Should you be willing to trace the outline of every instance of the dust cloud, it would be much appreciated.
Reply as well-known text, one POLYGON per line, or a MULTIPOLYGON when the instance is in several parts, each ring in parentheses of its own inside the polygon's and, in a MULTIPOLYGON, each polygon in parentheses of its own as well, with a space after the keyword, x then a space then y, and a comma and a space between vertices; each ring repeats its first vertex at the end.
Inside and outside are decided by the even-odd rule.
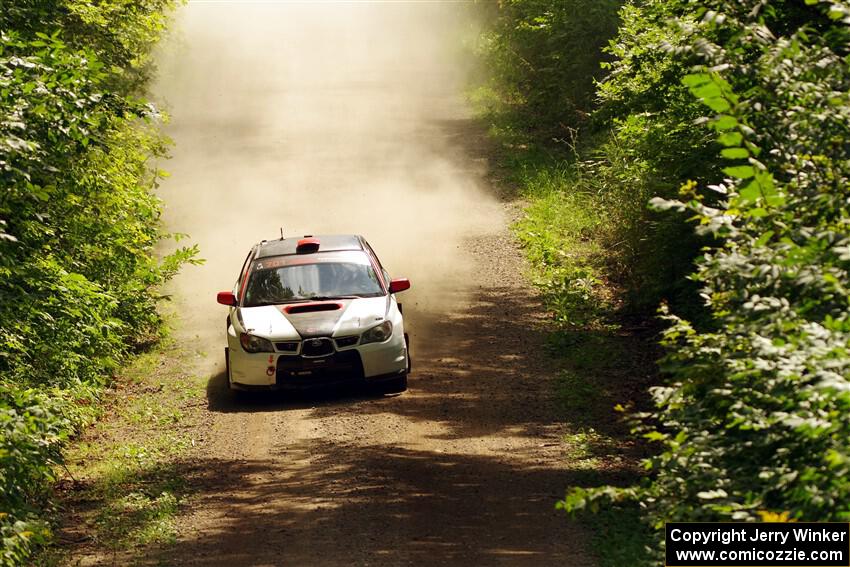
MULTIPOLYGON (((361 233, 369 240, 393 277, 410 277, 414 288, 400 297, 416 312, 451 310, 450 297, 461 302, 474 277, 464 250, 465 239, 499 230, 503 225, 502 208, 486 189, 484 158, 469 153, 470 114, 462 95, 468 63, 458 56, 461 37, 470 31, 466 5, 446 2, 267 2, 191 1, 178 12, 171 36, 160 49, 154 99, 172 116, 167 131, 176 143, 171 160, 163 165, 171 174, 159 191, 166 204, 164 219, 167 229, 188 234, 199 244, 206 265, 186 267, 172 284, 184 338, 198 337, 199 349, 215 354, 223 345, 225 309, 215 303, 215 291, 230 289, 252 243, 277 237, 281 226, 287 236, 328 233, 361 233)), ((416 315, 407 317, 416 341, 416 315)))

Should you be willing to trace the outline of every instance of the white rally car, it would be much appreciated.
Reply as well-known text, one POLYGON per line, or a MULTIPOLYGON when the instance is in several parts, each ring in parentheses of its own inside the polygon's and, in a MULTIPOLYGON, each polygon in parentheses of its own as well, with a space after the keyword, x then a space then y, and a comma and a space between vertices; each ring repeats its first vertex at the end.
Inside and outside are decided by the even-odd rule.
POLYGON ((348 382, 374 384, 388 394, 406 390, 410 360, 401 307, 394 295, 411 287, 408 279, 391 279, 364 238, 356 235, 326 235, 263 241, 253 247, 247 257, 233 290, 218 293, 218 302, 230 307, 227 323, 226 369, 230 388, 236 390, 302 388, 348 382))

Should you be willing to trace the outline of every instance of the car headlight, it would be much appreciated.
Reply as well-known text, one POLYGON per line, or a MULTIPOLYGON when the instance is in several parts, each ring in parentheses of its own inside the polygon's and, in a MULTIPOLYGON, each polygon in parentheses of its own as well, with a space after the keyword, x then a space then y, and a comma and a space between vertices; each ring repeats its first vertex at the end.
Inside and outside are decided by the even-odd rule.
POLYGON ((246 333, 240 333, 240 343, 245 351, 250 353, 265 352, 274 352, 274 347, 271 341, 267 339, 246 333))
POLYGON ((393 330, 393 326, 391 321, 386 321, 366 331, 362 334, 360 344, 374 343, 379 342, 384 342, 390 338, 393 330))

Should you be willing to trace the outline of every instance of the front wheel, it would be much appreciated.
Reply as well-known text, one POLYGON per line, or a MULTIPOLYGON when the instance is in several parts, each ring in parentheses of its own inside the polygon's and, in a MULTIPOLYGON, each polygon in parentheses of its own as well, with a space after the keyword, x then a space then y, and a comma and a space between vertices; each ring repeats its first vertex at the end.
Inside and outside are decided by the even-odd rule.
POLYGON ((410 351, 410 344, 409 337, 408 333, 404 333, 404 337, 407 357, 407 362, 406 373, 409 374, 412 370, 412 359, 410 351))
POLYGON ((236 392, 237 390, 233 386, 231 379, 230 363, 229 356, 229 348, 225 346, 225 378, 227 382, 228 387, 231 392, 236 392))

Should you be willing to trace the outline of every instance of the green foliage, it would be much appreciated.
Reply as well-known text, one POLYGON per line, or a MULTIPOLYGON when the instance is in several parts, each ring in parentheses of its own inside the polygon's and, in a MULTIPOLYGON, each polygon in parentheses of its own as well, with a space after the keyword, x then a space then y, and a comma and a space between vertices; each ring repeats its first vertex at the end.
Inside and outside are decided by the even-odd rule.
POLYGON ((845 57, 850 30, 839 18, 827 24, 824 15, 831 17, 847 7, 846 3, 824 3, 803 20, 800 9, 752 15, 742 6, 719 2, 703 18, 729 38, 722 53, 715 44, 700 45, 707 62, 716 72, 701 71, 687 76, 683 81, 714 114, 710 118, 727 157, 726 178, 713 189, 728 195, 723 207, 709 207, 697 193, 687 202, 658 202, 662 206, 691 210, 700 221, 700 229, 723 237, 723 246, 705 255, 695 276, 720 327, 713 333, 695 333, 688 322, 674 317, 665 341, 674 349, 664 362, 677 381, 656 393, 661 422, 677 433, 657 462, 659 474, 652 488, 662 518, 695 517, 691 510, 700 502, 702 518, 756 519, 760 510, 787 511, 797 520, 850 520, 849 448, 850 370, 850 300, 850 246, 847 189, 850 184, 847 138, 850 133, 850 74, 845 57), (765 25, 786 31, 786 36, 764 37, 765 25), (674 490, 677 502, 668 501, 674 490))
POLYGON ((622 287, 625 310, 651 315, 662 299, 695 313, 700 310, 694 286, 686 279, 705 239, 696 236, 680 216, 648 209, 647 202, 654 196, 675 197, 682 179, 709 180, 720 168, 710 129, 694 124, 701 115, 700 106, 679 80, 694 61, 694 55, 682 49, 688 35, 670 19, 685 12, 686 1, 652 0, 620 8, 621 2, 558 2, 538 0, 500 3, 482 43, 491 80, 474 94, 475 103, 492 124, 501 142, 513 153, 542 153, 565 164, 555 168, 574 169, 579 186, 569 192, 591 195, 604 222, 594 239, 606 252, 605 276, 622 287))
POLYGON ((642 524, 640 510, 635 506, 630 504, 598 511, 594 514, 588 514, 583 517, 584 523, 593 530, 592 541, 599 557, 600 567, 654 567, 658 564, 652 560, 652 552, 647 547, 647 542, 651 540, 649 530, 642 524))
POLYGON ((19 2, 0 13, 0 145, 0 279, 0 462, 0 527, 3 537, 0 565, 17 565, 49 535, 43 516, 48 507, 45 489, 52 476, 52 465, 60 463, 62 442, 90 416, 96 392, 127 352, 159 337, 161 322, 156 310, 157 288, 197 252, 190 246, 160 261, 153 250, 162 237, 159 230, 160 202, 152 193, 161 174, 151 166, 152 160, 164 156, 167 142, 157 130, 160 119, 154 109, 130 95, 142 85, 148 50, 165 22, 162 9, 171 2, 105 2, 94 4, 69 0, 65 2, 19 2))
POLYGON ((604 261, 597 234, 602 230, 603 219, 593 194, 581 192, 581 183, 575 170, 569 165, 564 167, 529 164, 514 176, 530 201, 523 218, 515 225, 515 232, 525 248, 527 255, 535 267, 534 281, 543 293, 557 323, 568 326, 582 326, 599 324, 605 301, 601 279, 604 261))
POLYGON ((650 210, 646 203, 653 197, 674 198, 683 179, 708 180, 718 171, 717 158, 710 130, 696 123, 701 114, 699 105, 680 82, 680 78, 693 62, 695 56, 685 49, 687 33, 674 19, 696 25, 685 9, 686 1, 651 0, 625 6, 621 12, 621 27, 607 49, 613 61, 606 65, 610 73, 599 86, 600 107, 595 116, 610 125, 610 132, 587 162, 598 191, 604 197, 611 219, 606 248, 611 250, 613 277, 625 287, 629 309, 645 314, 653 312, 661 300, 691 311, 697 294, 685 278, 693 269, 693 262, 703 241, 695 236, 682 218, 668 213, 650 210))
POLYGON ((31 391, 18 391, 5 385, 3 399, 0 403, 0 500, 5 505, 0 522, 0 533, 4 539, 0 559, 4 565, 18 563, 25 558, 32 544, 43 542, 49 534, 47 527, 39 518, 35 505, 44 503, 42 491, 32 488, 43 486, 44 482, 52 478, 51 462, 55 460, 61 438, 67 434, 68 423, 56 417, 62 413, 54 400, 31 391))
POLYGON ((151 49, 167 26, 167 15, 172 8, 179 4, 181 0, 101 0, 97 2, 86 0, 16 0, 8 3, 0 14, 0 30, 13 30, 30 39, 40 33, 54 33, 58 31, 74 51, 88 50, 94 53, 108 71, 109 90, 125 92, 143 90, 151 69, 151 49))
POLYGON ((551 143, 552 139, 571 138, 571 131, 587 123, 588 115, 593 105, 594 81, 603 74, 599 64, 603 57, 602 47, 617 30, 617 12, 622 0, 507 0, 486 5, 490 10, 490 23, 482 40, 482 48, 490 77, 487 87, 478 93, 482 103, 489 107, 491 119, 507 124, 522 134, 531 134, 535 140, 551 143))
POLYGON ((599 500, 639 499, 653 528, 660 529, 665 521, 759 520, 769 513, 787 512, 792 519, 815 521, 847 521, 850 517, 850 420, 846 419, 850 403, 850 208, 846 205, 850 183, 850 70, 847 47, 850 36, 850 3, 839 1, 764 4, 756 1, 715 0, 692 5, 674 22, 684 33, 683 50, 701 64, 681 76, 681 83, 702 106, 705 123, 713 134, 722 168, 709 185, 682 180, 681 199, 654 198, 656 209, 688 211, 698 223, 698 231, 719 244, 703 253, 695 276, 715 323, 711 331, 701 331, 684 319, 668 314, 671 325, 663 338, 669 349, 663 368, 673 376, 670 385, 654 389, 657 410, 651 416, 658 427, 643 426, 645 437, 660 444, 663 452, 646 463, 653 476, 642 487, 572 492, 564 505, 575 511, 599 500))
MULTIPOLYGON (((64 454, 63 476, 77 479, 73 490, 60 491, 58 505, 63 510, 74 510, 75 527, 83 529, 89 538, 86 555, 107 554, 116 565, 133 564, 133 558, 142 557, 153 547, 159 549, 174 542, 178 532, 175 520, 190 488, 186 481, 187 453, 194 445, 187 432, 198 426, 203 413, 191 410, 203 393, 207 380, 204 374, 187 374, 184 343, 167 337, 153 348, 135 357, 123 366, 117 379, 120 387, 109 392, 109 414, 92 425, 85 437, 67 447, 64 454)), ((63 565, 68 563, 68 547, 58 542, 41 550, 30 562, 35 565, 63 565)))

